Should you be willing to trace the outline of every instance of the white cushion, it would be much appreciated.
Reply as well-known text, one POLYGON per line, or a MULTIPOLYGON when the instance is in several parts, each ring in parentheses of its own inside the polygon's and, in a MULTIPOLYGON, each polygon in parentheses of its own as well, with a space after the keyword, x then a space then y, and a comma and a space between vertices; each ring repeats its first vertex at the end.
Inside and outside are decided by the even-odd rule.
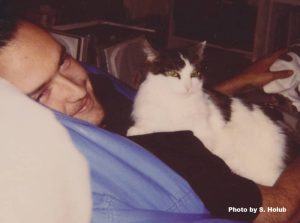
POLYGON ((0 196, 0 222, 11 223, 86 223, 90 222, 91 208, 91 197, 88 168, 85 160, 82 156, 76 149, 71 141, 67 132, 56 120, 54 115, 47 109, 33 101, 21 93, 6 81, 0 78, 0 196))

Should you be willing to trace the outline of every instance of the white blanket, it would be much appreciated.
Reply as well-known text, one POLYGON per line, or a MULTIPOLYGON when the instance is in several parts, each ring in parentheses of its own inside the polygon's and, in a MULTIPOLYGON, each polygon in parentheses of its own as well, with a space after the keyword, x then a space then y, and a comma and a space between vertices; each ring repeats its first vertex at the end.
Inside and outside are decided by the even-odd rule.
POLYGON ((56 120, 53 114, 45 108, 25 96, 5 81, 0 79, 0 166, 0 223, 86 223, 90 222, 91 209, 91 199, 88 168, 85 160, 74 147, 66 131, 56 120))
MULTIPOLYGON (((296 53, 292 52, 288 52, 287 55, 291 57, 293 61, 288 61, 281 58, 278 59, 271 65, 270 70, 271 71, 289 70, 293 70, 294 74, 288 78, 275 80, 264 86, 263 90, 267 93, 277 93, 282 95, 290 99, 292 103, 297 109, 299 112, 300 110, 300 58, 296 53)), ((292 47, 300 47, 300 45, 295 45, 292 47)))

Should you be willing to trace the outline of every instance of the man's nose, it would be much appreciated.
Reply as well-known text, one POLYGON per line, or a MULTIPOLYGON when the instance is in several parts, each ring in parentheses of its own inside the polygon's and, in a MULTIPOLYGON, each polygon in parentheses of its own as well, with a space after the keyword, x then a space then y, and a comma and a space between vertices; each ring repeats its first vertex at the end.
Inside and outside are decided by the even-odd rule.
POLYGON ((84 85, 80 85, 65 77, 61 75, 59 75, 59 77, 57 80, 58 83, 60 87, 59 94, 64 97, 66 101, 71 102, 75 102, 85 97, 87 93, 86 88, 84 85))

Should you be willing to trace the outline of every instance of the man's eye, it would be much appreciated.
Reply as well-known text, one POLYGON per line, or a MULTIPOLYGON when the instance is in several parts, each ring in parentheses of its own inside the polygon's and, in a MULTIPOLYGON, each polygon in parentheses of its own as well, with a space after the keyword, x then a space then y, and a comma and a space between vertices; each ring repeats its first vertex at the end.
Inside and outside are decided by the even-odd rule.
POLYGON ((194 77, 200 77, 201 73, 197 71, 193 71, 191 74, 192 79, 194 77))
POLYGON ((44 90, 37 94, 36 98, 35 96, 35 101, 39 102, 43 101, 44 98, 49 94, 49 90, 47 89, 44 90))
POLYGON ((166 71, 165 74, 166 76, 175 77, 179 78, 180 80, 180 75, 177 71, 173 70, 169 70, 171 71, 166 71))

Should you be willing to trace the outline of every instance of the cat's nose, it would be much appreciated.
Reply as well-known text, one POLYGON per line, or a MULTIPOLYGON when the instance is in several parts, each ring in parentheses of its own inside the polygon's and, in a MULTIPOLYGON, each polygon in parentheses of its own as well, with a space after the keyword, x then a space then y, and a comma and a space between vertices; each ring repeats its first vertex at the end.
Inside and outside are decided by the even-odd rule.
POLYGON ((186 85, 185 88, 186 92, 188 93, 192 90, 192 86, 190 85, 186 85))

